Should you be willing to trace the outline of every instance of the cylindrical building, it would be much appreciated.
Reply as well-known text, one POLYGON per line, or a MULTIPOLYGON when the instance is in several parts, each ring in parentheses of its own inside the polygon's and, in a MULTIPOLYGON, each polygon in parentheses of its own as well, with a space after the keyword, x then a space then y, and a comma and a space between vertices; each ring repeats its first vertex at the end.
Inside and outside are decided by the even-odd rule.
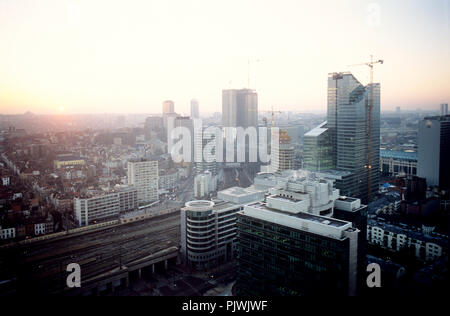
POLYGON ((234 254, 236 238, 236 214, 241 208, 241 206, 221 201, 217 204, 211 201, 201 200, 186 202, 184 209, 183 207, 181 211, 181 246, 183 262, 188 266, 196 270, 202 270, 216 267, 221 264, 232 259, 234 254))

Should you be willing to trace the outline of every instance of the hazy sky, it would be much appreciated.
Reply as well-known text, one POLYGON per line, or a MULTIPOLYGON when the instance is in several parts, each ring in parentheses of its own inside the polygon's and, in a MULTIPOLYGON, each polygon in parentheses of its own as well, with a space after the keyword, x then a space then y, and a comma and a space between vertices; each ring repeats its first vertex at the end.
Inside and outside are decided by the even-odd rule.
POLYGON ((221 111, 221 90, 229 87, 242 88, 247 86, 248 62, 250 57, 250 87, 258 90, 260 111, 273 106, 279 110, 304 111, 326 111, 326 75, 330 72, 350 70, 366 85, 369 78, 368 67, 346 67, 368 60, 370 54, 385 60, 385 64, 375 68, 375 80, 381 83, 381 110, 390 110, 400 105, 403 109, 438 108, 441 102, 450 102, 450 33, 449 20, 450 0, 323 1, 205 0, 124 1, 70 0, 0 0, 0 113, 21 113, 28 111, 41 113, 78 113, 160 113, 162 100, 173 99, 177 113, 189 113, 189 99, 199 99, 201 112, 221 111))

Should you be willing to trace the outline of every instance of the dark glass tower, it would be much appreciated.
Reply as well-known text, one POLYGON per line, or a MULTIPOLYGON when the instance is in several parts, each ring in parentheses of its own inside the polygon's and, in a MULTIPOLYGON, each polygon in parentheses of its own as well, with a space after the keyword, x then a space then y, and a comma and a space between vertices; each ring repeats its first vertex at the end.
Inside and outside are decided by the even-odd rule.
POLYGON ((285 212, 268 207, 265 203, 258 202, 244 207, 244 211, 238 213, 237 225, 238 229, 238 274, 236 289, 238 295, 253 296, 265 295, 272 296, 281 296, 332 295, 337 296, 356 295, 357 284, 358 237, 359 231, 349 222, 302 212, 295 214, 285 212))

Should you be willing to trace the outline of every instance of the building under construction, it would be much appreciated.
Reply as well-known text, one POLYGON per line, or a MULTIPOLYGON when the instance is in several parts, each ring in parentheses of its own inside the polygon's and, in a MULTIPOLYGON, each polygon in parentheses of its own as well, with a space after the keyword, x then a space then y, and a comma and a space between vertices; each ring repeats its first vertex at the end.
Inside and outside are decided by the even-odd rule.
MULTIPOLYGON (((350 73, 345 73, 330 73, 328 77, 328 99, 327 122, 320 125, 321 133, 310 133, 309 137, 326 137, 327 151, 327 163, 322 163, 322 168, 313 170, 324 172, 334 170, 350 172, 351 176, 346 180, 344 186, 339 187, 341 194, 359 198, 366 203, 378 191, 380 172, 379 160, 380 152, 380 86, 377 82, 364 86, 350 73), (331 170, 325 170, 330 167, 331 170)), ((312 146, 305 146, 305 157, 308 157, 308 151, 317 150, 309 147, 320 146, 324 141, 311 142, 312 146)))

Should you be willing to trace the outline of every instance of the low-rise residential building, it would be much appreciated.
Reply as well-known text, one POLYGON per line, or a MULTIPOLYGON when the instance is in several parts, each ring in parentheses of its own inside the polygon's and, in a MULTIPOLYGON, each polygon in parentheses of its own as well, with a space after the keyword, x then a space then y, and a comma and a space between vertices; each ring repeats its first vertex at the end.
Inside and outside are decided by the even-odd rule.
POLYGON ((0 239, 5 240, 10 239, 14 239, 16 236, 16 229, 13 227, 6 228, 2 228, 2 226, 0 226, 0 239))
POLYGON ((424 261, 432 261, 448 253, 448 236, 437 234, 430 231, 424 232, 417 228, 411 227, 405 224, 398 224, 398 225, 386 223, 381 219, 370 218, 367 223, 367 242, 372 245, 395 252, 398 252, 404 249, 409 249, 412 254, 413 252, 417 259, 424 261))
POLYGON ((58 158, 54 160, 54 167, 55 169, 59 169, 65 166, 85 165, 85 160, 81 157, 70 154, 66 154, 68 155, 61 155, 57 157, 58 158))
POLYGON ((418 159, 417 152, 409 152, 390 150, 380 150, 380 162, 381 172, 385 174, 396 175, 417 175, 417 163, 418 159))

